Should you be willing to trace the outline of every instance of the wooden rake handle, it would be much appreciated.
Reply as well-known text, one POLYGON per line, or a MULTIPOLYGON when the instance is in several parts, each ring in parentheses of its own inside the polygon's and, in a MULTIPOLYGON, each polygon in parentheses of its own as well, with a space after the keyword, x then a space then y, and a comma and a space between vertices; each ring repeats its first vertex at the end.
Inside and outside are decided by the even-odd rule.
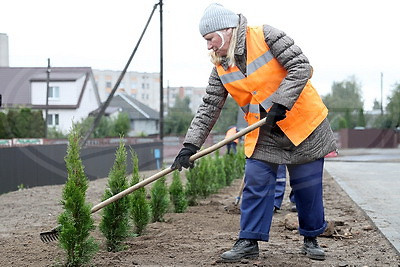
MULTIPOLYGON (((130 187, 94 206, 91 210, 92 214, 93 213, 112 203, 125 196, 133 192, 138 189, 139 189, 156 180, 172 172, 176 169, 168 168, 163 170, 130 187)), ((213 152, 231 142, 241 137, 259 127, 265 124, 267 118, 263 118, 263 119, 243 129, 232 136, 225 139, 191 156, 189 160, 194 161, 197 159, 213 152)))

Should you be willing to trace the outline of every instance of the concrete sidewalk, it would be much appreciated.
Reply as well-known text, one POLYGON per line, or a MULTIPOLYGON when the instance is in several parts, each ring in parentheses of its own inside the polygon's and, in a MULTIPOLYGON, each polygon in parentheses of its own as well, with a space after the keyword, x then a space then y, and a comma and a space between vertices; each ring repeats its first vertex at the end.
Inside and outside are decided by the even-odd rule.
POLYGON ((327 158, 325 162, 325 169, 338 183, 353 200, 359 206, 363 209, 377 227, 386 237, 400 254, 400 149, 349 149, 340 151, 338 158, 327 158))

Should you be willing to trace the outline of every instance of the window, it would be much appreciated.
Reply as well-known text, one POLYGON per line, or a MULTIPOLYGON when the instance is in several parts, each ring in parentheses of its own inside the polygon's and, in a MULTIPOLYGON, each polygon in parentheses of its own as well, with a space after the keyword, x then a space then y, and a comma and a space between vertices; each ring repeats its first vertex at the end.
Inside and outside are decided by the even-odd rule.
POLYGON ((59 86, 50 86, 49 89, 49 99, 59 99, 59 86))
POLYGON ((59 114, 48 114, 47 123, 48 126, 58 126, 59 124, 59 114))

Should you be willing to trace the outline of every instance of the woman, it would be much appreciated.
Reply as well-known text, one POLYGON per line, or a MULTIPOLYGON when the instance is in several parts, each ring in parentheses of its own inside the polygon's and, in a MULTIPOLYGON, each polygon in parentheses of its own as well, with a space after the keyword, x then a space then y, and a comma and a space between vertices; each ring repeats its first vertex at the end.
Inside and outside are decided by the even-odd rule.
POLYGON ((247 134, 245 138, 246 165, 245 170, 245 185, 242 198, 239 238, 232 249, 222 254, 222 259, 226 261, 237 261, 243 258, 253 258, 259 255, 258 241, 268 241, 273 212, 277 168, 281 164, 286 164, 289 173, 298 211, 299 225, 299 233, 304 236, 303 253, 310 258, 320 260, 325 259, 325 253, 318 243, 316 237, 323 232, 326 226, 322 196, 323 156, 336 149, 336 143, 327 118, 328 111, 321 99, 309 80, 312 75, 312 69, 307 58, 293 40, 283 32, 268 25, 249 27, 246 19, 242 14, 238 15, 218 4, 212 4, 205 10, 199 26, 200 32, 206 41, 214 65, 203 100, 187 132, 182 149, 175 159, 172 168, 192 167, 194 162, 189 162, 189 157, 197 152, 204 142, 218 118, 229 92, 245 113, 245 119, 250 125, 267 116, 266 125, 247 134))

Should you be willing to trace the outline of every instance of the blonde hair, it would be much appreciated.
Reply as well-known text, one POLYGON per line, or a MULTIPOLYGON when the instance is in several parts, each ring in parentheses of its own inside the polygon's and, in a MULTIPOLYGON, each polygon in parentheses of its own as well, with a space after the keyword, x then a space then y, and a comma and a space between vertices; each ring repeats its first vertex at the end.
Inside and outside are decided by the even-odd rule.
MULTIPOLYGON (((236 46, 237 38, 238 27, 234 28, 232 28, 232 34, 226 57, 228 64, 229 67, 234 67, 236 64, 234 54, 236 46)), ((216 66, 221 64, 223 58, 215 53, 215 51, 212 51, 209 53, 211 62, 216 66)))

